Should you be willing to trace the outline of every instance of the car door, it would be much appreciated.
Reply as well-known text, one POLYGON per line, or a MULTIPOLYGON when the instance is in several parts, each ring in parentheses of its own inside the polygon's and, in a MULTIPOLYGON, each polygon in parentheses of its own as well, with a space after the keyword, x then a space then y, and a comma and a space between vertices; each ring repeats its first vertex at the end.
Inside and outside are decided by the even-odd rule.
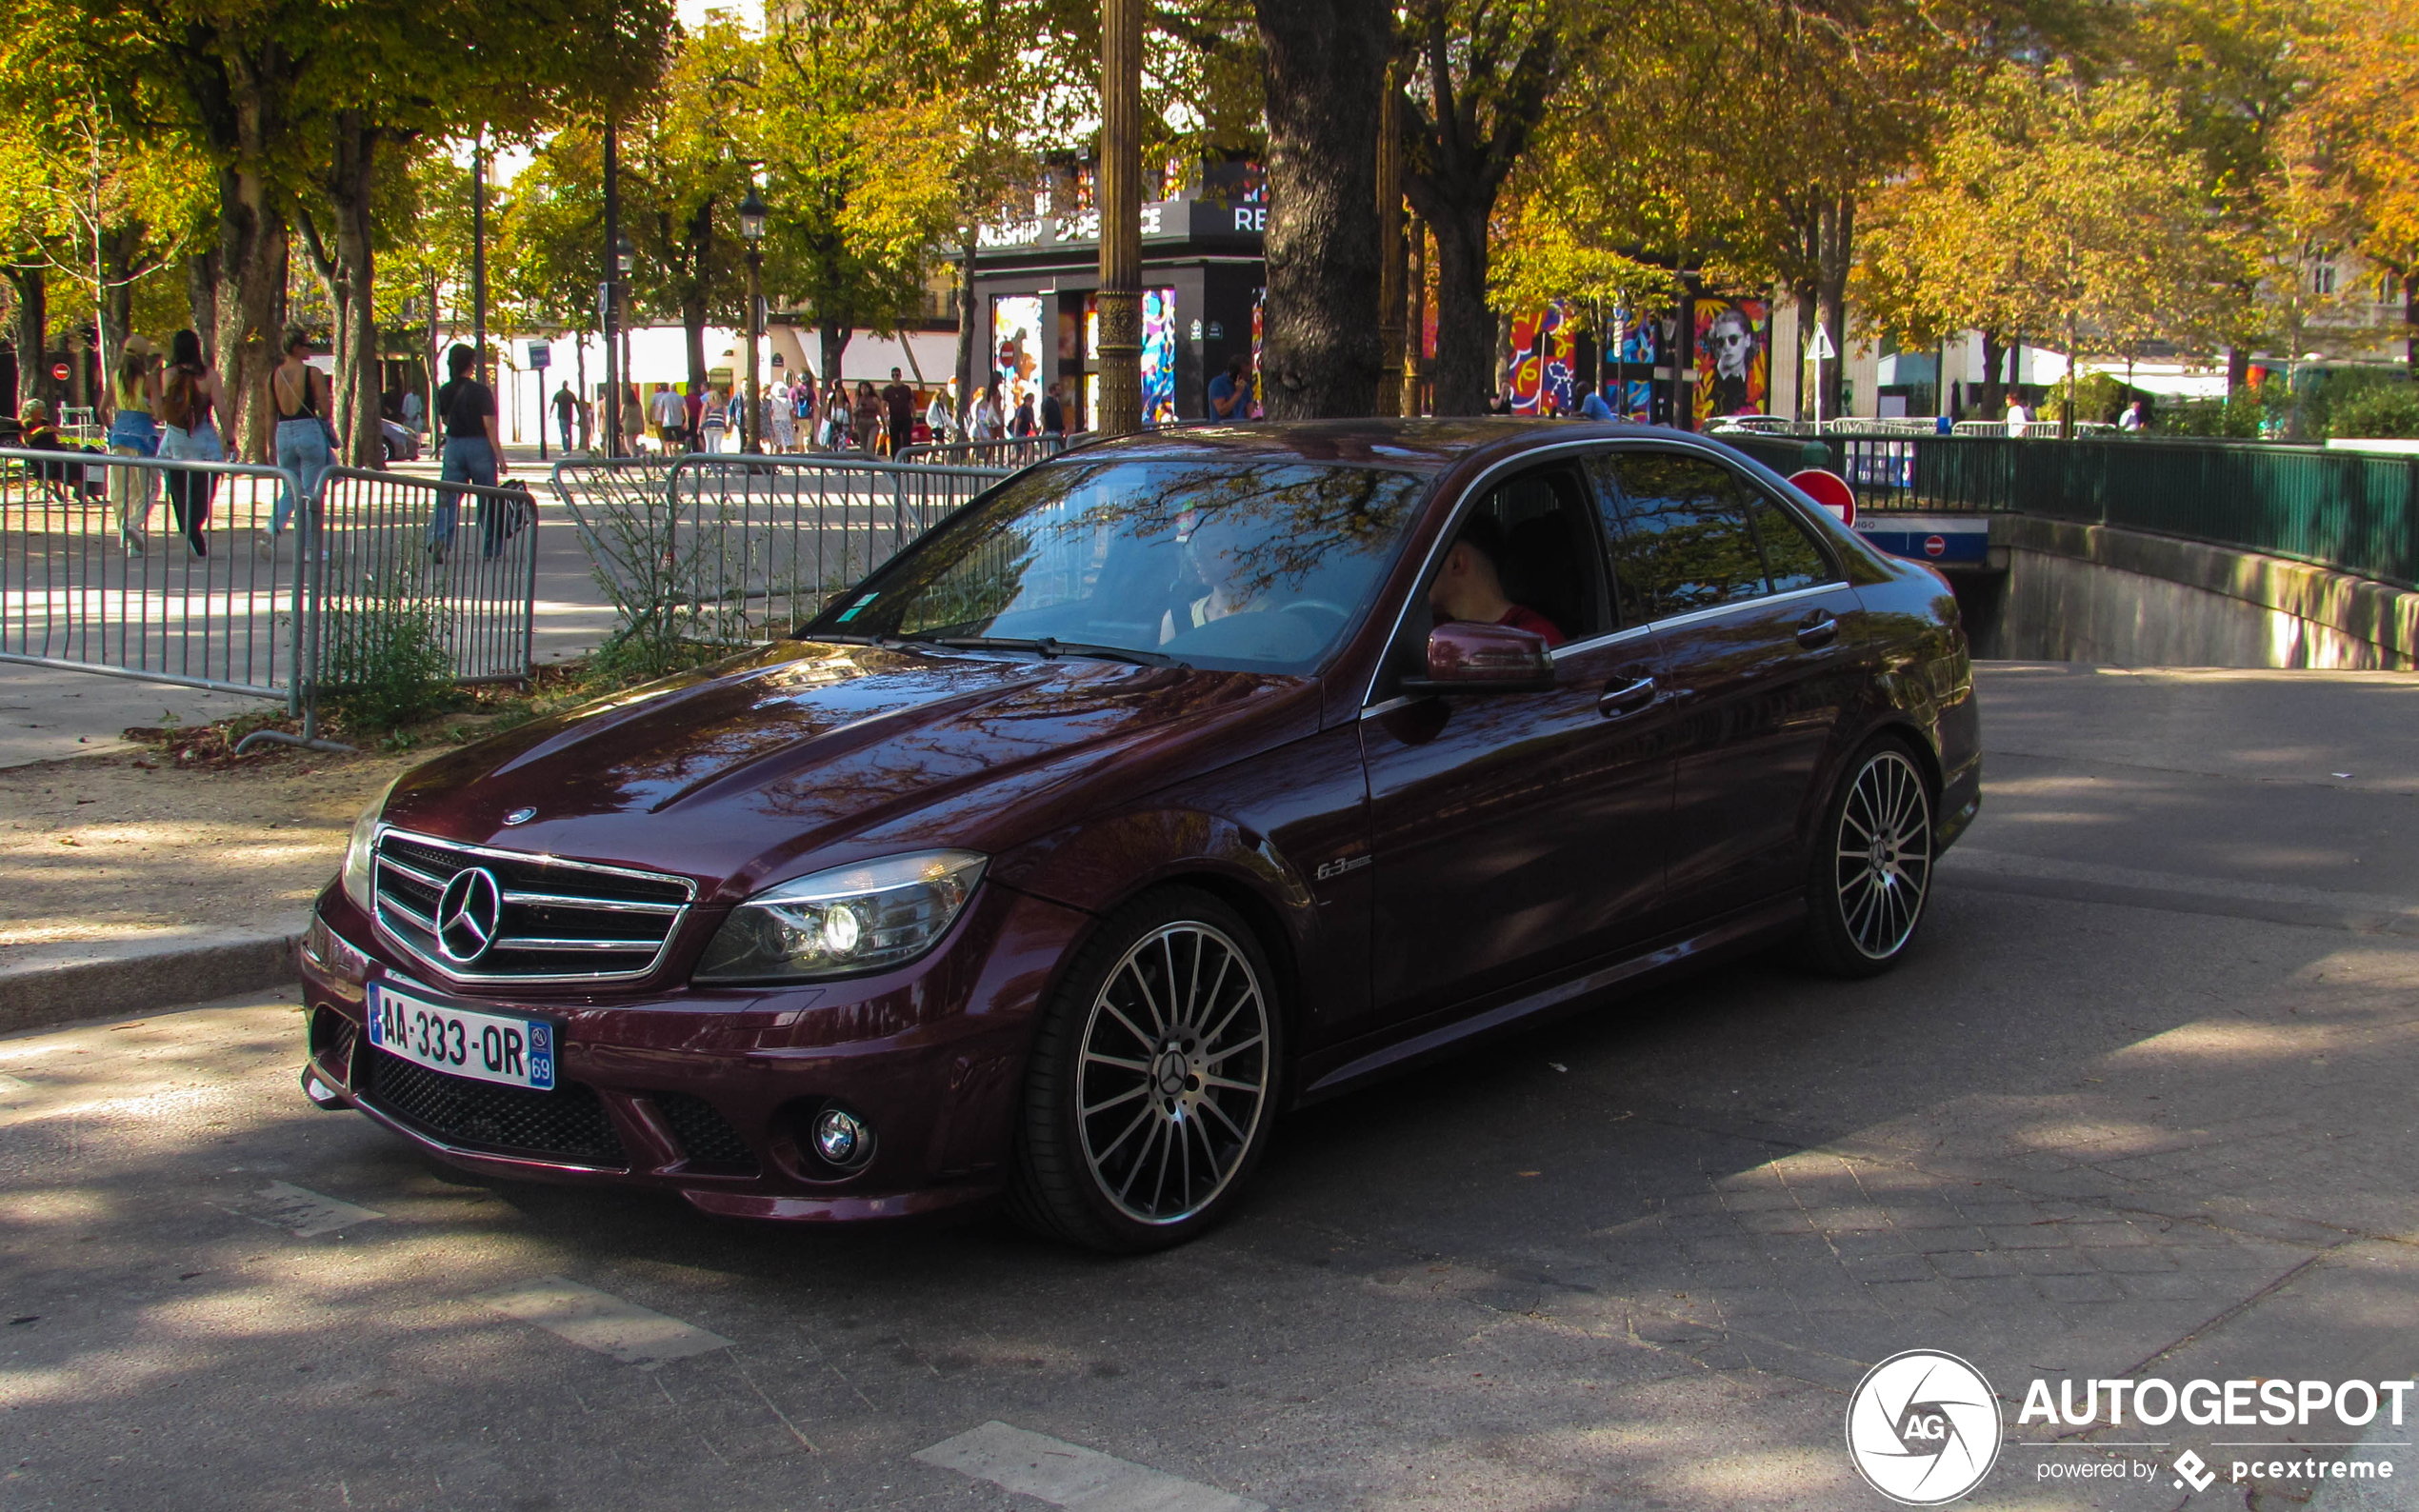
MULTIPOLYGON (((1574 460, 1533 468, 1484 486, 1444 539, 1453 541, 1471 508, 1494 513, 1507 545, 1506 594, 1550 618, 1571 637, 1554 653, 1556 682, 1551 691, 1400 697, 1383 679, 1360 724, 1372 816, 1370 1025, 1387 1030, 1472 1006, 1475 1001, 1646 937, 1661 901, 1672 775, 1664 707, 1651 675, 1657 643, 1640 615, 1618 603, 1604 573, 1602 516, 1574 460)), ((1394 674, 1422 667, 1430 620, 1423 583, 1388 664, 1394 674)))
POLYGON ((1612 514, 1611 558, 1625 592, 1649 604, 1658 656, 1650 673, 1672 699, 1674 799, 1667 881, 1669 905, 1682 919, 1709 918, 1799 885, 1809 806, 1821 801, 1812 787, 1854 693, 1860 604, 1839 563, 1791 508, 1715 457, 1690 449, 1638 445, 1603 453, 1592 467, 1612 514))

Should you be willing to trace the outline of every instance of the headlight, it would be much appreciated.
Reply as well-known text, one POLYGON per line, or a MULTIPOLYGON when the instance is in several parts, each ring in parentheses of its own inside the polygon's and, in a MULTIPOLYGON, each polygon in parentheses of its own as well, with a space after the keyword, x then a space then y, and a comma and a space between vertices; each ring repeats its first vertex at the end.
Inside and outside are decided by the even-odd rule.
POLYGON ((700 982, 752 982, 809 979, 858 973, 905 964, 925 952, 944 934, 971 894, 988 858, 970 851, 939 850, 899 856, 826 871, 772 886, 734 909, 714 937, 693 977, 700 982))
POLYGON ((371 877, 375 838, 383 808, 396 782, 390 781, 361 813, 351 830, 341 874, 342 891, 364 913, 372 912, 371 877))

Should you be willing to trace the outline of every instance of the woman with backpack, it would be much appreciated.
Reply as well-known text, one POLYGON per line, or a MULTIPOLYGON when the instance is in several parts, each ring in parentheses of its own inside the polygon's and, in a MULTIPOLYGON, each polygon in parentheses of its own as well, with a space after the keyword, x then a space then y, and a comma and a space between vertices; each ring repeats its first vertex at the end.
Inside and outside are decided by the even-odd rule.
MULTIPOLYGON (((216 463, 224 460, 224 448, 215 422, 224 398, 219 377, 205 360, 198 335, 192 329, 181 329, 172 338, 170 367, 158 413, 163 428, 159 455, 168 459, 216 463)), ((176 524, 194 556, 208 556, 205 531, 212 505, 216 476, 209 471, 177 471, 168 474, 168 492, 176 524)))
MULTIPOLYGON (((496 402, 492 390, 474 374, 476 353, 470 346, 457 344, 448 352, 449 382, 438 389, 435 412, 444 433, 440 481, 495 487, 509 473, 498 432, 496 402)), ((440 566, 447 560, 458 516, 459 490, 441 491, 431 521, 430 554, 440 566)), ((500 549, 504 514, 490 508, 490 499, 481 495, 477 510, 483 537, 482 556, 494 557, 500 549)))

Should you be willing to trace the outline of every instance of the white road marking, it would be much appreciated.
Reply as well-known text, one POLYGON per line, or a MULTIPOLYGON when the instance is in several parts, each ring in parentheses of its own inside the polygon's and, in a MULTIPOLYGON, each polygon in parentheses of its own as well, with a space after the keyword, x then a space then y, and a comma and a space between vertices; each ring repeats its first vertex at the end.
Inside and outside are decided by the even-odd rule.
POLYGON ((224 1209, 286 1231, 299 1238, 312 1238, 360 1223, 384 1219, 384 1214, 274 1180, 250 1195, 216 1204, 224 1209))
POLYGON ((992 1482, 1009 1491, 1045 1501, 1073 1512, 1269 1512, 1264 1504, 1094 1451, 993 1421, 915 1453, 916 1461, 992 1482))
POLYGON ((575 1344, 611 1356, 626 1363, 647 1363, 673 1360, 730 1347, 731 1342, 706 1330, 558 1276, 550 1276, 484 1293, 470 1300, 512 1318, 539 1326, 575 1344))

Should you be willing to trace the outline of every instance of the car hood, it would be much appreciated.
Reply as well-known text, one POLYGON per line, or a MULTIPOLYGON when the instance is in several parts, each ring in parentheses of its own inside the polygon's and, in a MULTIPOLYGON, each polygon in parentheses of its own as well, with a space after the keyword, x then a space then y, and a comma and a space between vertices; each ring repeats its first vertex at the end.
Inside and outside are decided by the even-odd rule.
POLYGON ((1233 760, 1316 724, 1316 687, 1306 679, 1100 661, 790 642, 534 722, 417 768, 397 785, 384 810, 389 823, 441 838, 673 872, 700 880, 705 900, 735 901, 772 880, 876 854, 945 845, 993 853, 1212 761, 1233 760))

